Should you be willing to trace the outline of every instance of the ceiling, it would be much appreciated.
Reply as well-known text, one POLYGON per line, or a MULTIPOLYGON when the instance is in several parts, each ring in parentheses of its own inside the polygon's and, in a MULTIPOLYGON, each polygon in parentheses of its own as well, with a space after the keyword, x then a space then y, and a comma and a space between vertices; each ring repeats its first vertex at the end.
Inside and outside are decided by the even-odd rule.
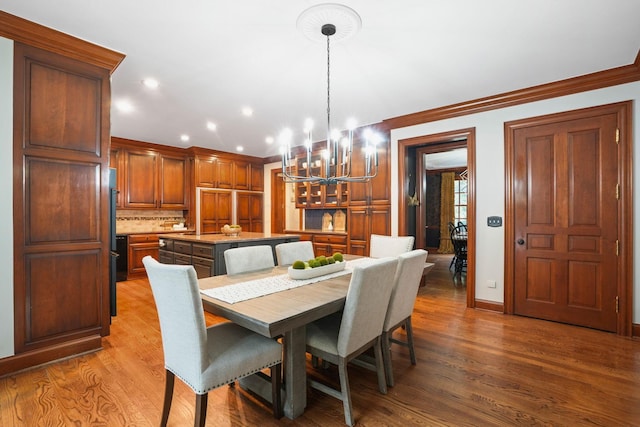
MULTIPOLYGON (((2 0, 1 10, 126 54, 126 58, 112 75, 112 97, 111 134, 115 136, 181 147, 196 146, 232 152, 242 145, 245 154, 265 157, 279 154, 278 142, 265 143, 266 136, 276 137, 287 126, 294 132, 294 146, 303 143, 303 121, 310 116, 317 122, 313 140, 323 140, 326 133, 326 43, 309 40, 295 25, 301 12, 321 2, 314 0, 249 0, 227 1, 203 0, 164 1, 150 0, 2 0), (149 76, 158 80, 159 88, 151 91, 140 82, 149 76), (126 99, 134 109, 126 114, 116 108, 116 104, 126 99), (244 106, 254 109, 251 118, 240 114, 244 106), (207 130, 206 122, 216 123, 216 131, 207 130), (182 134, 190 135, 189 141, 181 142, 182 134)), ((355 117, 362 126, 394 117, 604 70, 633 63, 640 49, 640 0, 400 0, 396 1, 344 0, 343 4, 355 10, 362 20, 361 30, 347 40, 331 42, 331 126, 342 127, 348 117, 355 117)))

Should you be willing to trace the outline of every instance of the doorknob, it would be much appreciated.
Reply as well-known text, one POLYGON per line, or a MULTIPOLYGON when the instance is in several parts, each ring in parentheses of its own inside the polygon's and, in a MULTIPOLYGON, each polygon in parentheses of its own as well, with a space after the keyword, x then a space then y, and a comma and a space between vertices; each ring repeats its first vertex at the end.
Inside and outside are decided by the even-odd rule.
POLYGON ((517 240, 517 244, 520 245, 524 245, 525 241, 521 238, 517 240))

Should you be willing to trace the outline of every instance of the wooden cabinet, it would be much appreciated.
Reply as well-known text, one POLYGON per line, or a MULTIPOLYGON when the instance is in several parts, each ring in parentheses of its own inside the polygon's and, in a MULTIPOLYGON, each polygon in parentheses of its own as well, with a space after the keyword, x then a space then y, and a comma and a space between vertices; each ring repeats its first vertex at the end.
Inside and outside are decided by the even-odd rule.
POLYGON ((218 156, 210 156, 198 153, 195 157, 195 180, 196 187, 245 190, 258 191, 264 191, 264 169, 263 165, 246 161, 218 156))
POLYGON ((165 209, 183 210, 188 208, 188 176, 187 159, 183 156, 175 156, 160 154, 159 173, 158 171, 159 181, 159 201, 158 208, 165 209))
POLYGON ((189 208, 189 164, 186 155, 176 154, 171 151, 163 151, 155 149, 136 148, 144 144, 113 137, 111 153, 119 158, 117 178, 121 184, 120 196, 122 201, 118 207, 130 209, 161 209, 184 210, 189 208))
POLYGON ((217 158, 217 183, 216 187, 223 189, 232 189, 234 185, 234 164, 233 160, 224 158, 217 158))
MULTIPOLYGON (((336 208, 346 206, 348 198, 348 185, 345 183, 338 183, 322 185, 318 183, 308 182, 306 183, 296 183, 294 189, 296 207, 306 209, 336 208)), ((296 167, 297 175, 302 176, 314 175, 315 176, 325 176, 325 160, 323 160, 321 154, 318 152, 312 154, 309 159, 306 155, 296 157, 296 167)), ((330 173, 335 173, 335 166, 330 164, 330 173)))
POLYGON ((313 237, 314 254, 318 256, 322 255, 327 256, 331 256, 336 252, 347 253, 347 235, 319 234, 315 234, 313 237))
MULTIPOLYGON (((391 201, 390 174, 390 144, 388 143, 377 147, 378 157, 378 171, 376 176, 367 183, 349 183, 348 198, 348 202, 349 206, 385 205, 390 205, 391 201)), ((365 174, 364 162, 359 159, 354 159, 352 165, 352 175, 357 176, 365 174)), ((360 152, 361 148, 360 144, 354 146, 354 152, 360 152)))
POLYGON ((263 193, 237 192, 236 196, 237 218, 237 223, 241 226, 243 231, 259 232, 263 231, 263 193))
POLYGON ((3 78, 12 81, 2 95, 13 107, 12 119, 2 124, 12 128, 13 142, 5 141, 5 155, 14 157, 13 180, 2 184, 13 189, 13 200, 4 200, 14 205, 13 232, 8 238, 13 252, 3 256, 11 258, 12 280, 0 286, 10 289, 13 301, 3 301, 2 307, 15 307, 10 322, 2 325, 2 342, 12 355, 0 359, 0 376, 58 359, 99 349, 102 345, 102 337, 110 334, 109 265, 110 261, 109 206, 109 172, 110 74, 125 56, 6 13, 1 13, 0 28, 8 29, 9 63, 2 63, 7 72, 3 78))
POLYGON ((356 255, 369 256, 369 242, 371 234, 390 235, 390 205, 382 206, 356 207, 350 207, 348 210, 348 220, 349 238, 348 253, 356 255))
POLYGON ((232 191, 210 190, 201 190, 200 201, 200 223, 199 225, 201 233, 218 232, 226 224, 232 224, 232 191))
POLYGON ((142 234, 138 235, 130 235, 128 239, 128 269, 127 280, 146 277, 146 272, 142 260, 145 256, 149 255, 156 259, 159 259, 159 238, 157 234, 142 234))
POLYGON ((255 191, 260 191, 260 192, 264 191, 264 166, 261 164, 251 163, 251 169, 250 174, 251 180, 250 190, 255 191))
POLYGON ((125 188, 124 207, 140 209, 149 208, 156 208, 158 200, 157 193, 157 182, 158 178, 157 161, 157 153, 153 151, 126 150, 125 155, 125 188))

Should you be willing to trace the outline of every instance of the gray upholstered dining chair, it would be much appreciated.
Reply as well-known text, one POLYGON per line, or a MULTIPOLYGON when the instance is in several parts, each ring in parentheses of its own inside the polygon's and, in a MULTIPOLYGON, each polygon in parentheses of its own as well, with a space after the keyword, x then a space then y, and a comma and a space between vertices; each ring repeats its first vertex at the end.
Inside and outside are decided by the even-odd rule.
POLYGON ((390 257, 397 257, 398 255, 412 250, 415 240, 414 236, 391 236, 372 234, 370 238, 370 247, 369 256, 375 258, 390 257))
POLYGON ((422 249, 418 249, 399 255, 397 269, 394 280, 394 284, 383 327, 382 338, 382 347, 387 385, 393 386, 394 382, 390 348, 391 343, 403 345, 409 348, 411 365, 416 365, 411 318, 417 293, 423 273, 428 252, 422 249), (401 326, 405 327, 407 342, 393 338, 393 332, 401 326))
POLYGON ((312 242, 310 241, 298 241, 296 242, 282 243, 275 246, 276 256, 278 265, 291 265, 297 260, 307 261, 315 257, 312 242))
POLYGON ((271 268, 275 266, 272 248, 268 245, 258 245, 256 246, 251 246, 228 249, 224 252, 224 256, 227 274, 232 275, 271 268))
MULTIPOLYGON (((387 386, 393 386, 394 382, 390 349, 391 343, 401 344, 409 348, 411 364, 416 364, 411 321, 411 317, 418 289, 424 269, 428 252, 422 249, 418 249, 398 255, 398 263, 393 282, 393 287, 383 326, 383 330, 381 339, 387 386), (405 326, 407 342, 393 338, 393 332, 401 326, 405 326)), ((367 354, 363 354, 356 359, 352 360, 353 364, 375 371, 377 367, 371 357, 367 354)))
POLYGON ((142 259, 149 279, 159 317, 166 373, 164 401, 160 426, 166 426, 171 406, 175 376, 179 378, 196 393, 196 405, 195 426, 205 426, 208 392, 213 389, 234 382, 238 379, 258 372, 266 368, 270 368, 273 410, 274 417, 280 418, 282 414, 280 397, 282 354, 282 347, 277 341, 262 336, 230 322, 215 324, 207 329, 195 270, 193 266, 161 264, 151 257, 147 256, 142 259))
POLYGON ((387 390, 381 348, 381 336, 384 319, 392 289, 398 259, 389 257, 373 261, 368 265, 354 267, 343 311, 325 317, 306 326, 306 351, 314 357, 338 366, 340 381, 340 391, 312 379, 308 381, 310 386, 343 401, 346 424, 350 426, 354 424, 347 368, 347 363, 373 346, 377 370, 378 384, 381 393, 386 394, 387 390))

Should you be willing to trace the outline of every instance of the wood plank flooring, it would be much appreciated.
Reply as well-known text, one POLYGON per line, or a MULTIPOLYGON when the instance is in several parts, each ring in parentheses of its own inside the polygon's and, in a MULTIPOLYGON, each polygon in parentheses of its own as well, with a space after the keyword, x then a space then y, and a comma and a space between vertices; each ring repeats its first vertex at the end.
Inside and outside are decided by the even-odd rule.
MULTIPOLYGON (((375 373, 356 367, 349 367, 354 411, 359 426, 636 426, 640 425, 640 340, 621 337, 607 333, 543 321, 465 308, 466 290, 462 284, 453 282, 448 268, 450 257, 429 255, 428 260, 436 263, 418 297, 413 318, 418 364, 411 367, 406 349, 392 346, 396 384, 386 396, 378 393, 375 373)), ((103 350, 0 378, 0 426, 155 426, 159 424, 163 394, 164 374, 161 338, 152 297, 146 279, 118 283, 118 316, 113 319, 111 336, 105 339, 103 350)), ((296 420, 274 420, 267 406, 239 387, 222 387, 209 393, 207 426, 344 426, 342 402, 310 389, 306 413, 296 420)), ((185 385, 177 381, 169 426, 188 426, 193 424, 195 396, 185 385)), ((335 384, 338 380, 337 369, 314 370, 309 363, 307 372, 335 384)), ((207 315, 208 324, 222 319, 207 315)))

